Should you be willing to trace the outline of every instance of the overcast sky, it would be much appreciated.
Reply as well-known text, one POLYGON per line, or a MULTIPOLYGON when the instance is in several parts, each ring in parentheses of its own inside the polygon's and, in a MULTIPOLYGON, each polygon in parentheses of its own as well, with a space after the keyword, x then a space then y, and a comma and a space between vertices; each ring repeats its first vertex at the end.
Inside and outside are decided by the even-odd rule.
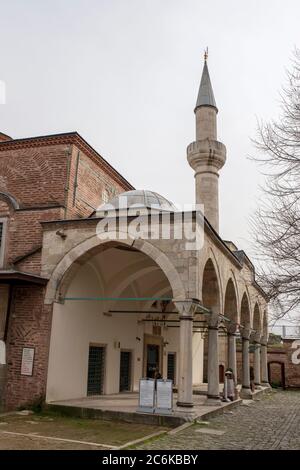
POLYGON ((0 80, 6 81, 7 103, 0 106, 0 131, 17 138, 72 131, 77 131, 137 188, 157 191, 174 202, 189 203, 194 201, 194 183, 193 172, 186 160, 186 147, 194 138, 194 107, 202 71, 204 47, 209 46, 208 63, 218 109, 218 137, 227 147, 227 162, 220 174, 220 234, 250 252, 250 238, 248 219, 255 206, 260 181, 259 168, 246 157, 255 151, 249 139, 255 136, 256 118, 269 119, 278 114, 279 90, 285 79, 285 70, 289 67, 294 47, 299 44, 300 0, 253 0, 249 1, 233 0, 21 0, 0 1, 0 80))

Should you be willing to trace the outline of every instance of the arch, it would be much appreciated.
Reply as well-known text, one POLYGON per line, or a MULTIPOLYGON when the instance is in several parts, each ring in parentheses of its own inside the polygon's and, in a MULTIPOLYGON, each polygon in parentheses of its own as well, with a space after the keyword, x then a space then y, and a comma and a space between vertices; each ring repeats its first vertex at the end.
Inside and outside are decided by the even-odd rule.
POLYGON ((286 388, 285 375, 285 363, 280 361, 269 361, 268 364, 268 372, 269 382, 273 388, 273 386, 280 386, 284 389, 286 388), (272 377, 272 365, 279 365, 280 367, 280 382, 278 383, 273 381, 274 375, 273 373, 273 379, 272 377))
POLYGON ((45 300, 45 304, 52 304, 54 300, 59 301, 59 290, 63 284, 68 284, 82 264, 83 264, 95 255, 112 247, 118 247, 122 246, 132 250, 141 252, 153 260, 161 269, 170 283, 174 298, 182 300, 186 297, 184 288, 179 274, 170 260, 163 252, 149 242, 145 240, 130 238, 130 235, 120 241, 115 236, 112 232, 106 232, 106 239, 101 239, 96 235, 83 241, 70 250, 60 261, 56 266, 52 273, 47 286, 45 300))
POLYGON ((266 339, 268 336, 268 316, 266 308, 263 313, 263 327, 262 325, 263 330, 263 334, 266 339))
POLYGON ((232 278, 229 278, 226 288, 225 292, 224 307, 224 313, 225 317, 229 318, 231 321, 237 323, 238 321, 238 312, 237 295, 235 286, 233 282, 232 278))
POLYGON ((19 205, 18 201, 10 194, 6 192, 0 191, 0 198, 2 197, 4 199, 15 209, 13 210, 19 209, 20 206, 19 205))
POLYGON ((214 312, 219 314, 221 311, 221 303, 220 286, 218 280, 217 273, 213 262, 211 258, 209 258, 206 263, 204 267, 202 278, 202 300, 204 307, 208 308, 214 312))
POLYGON ((252 321, 253 328, 257 333, 261 333, 261 318, 259 306, 258 302, 256 302, 254 307, 253 316, 253 323, 252 321))
POLYGON ((240 313, 240 324, 245 328, 250 328, 251 322, 251 317, 250 310, 249 299, 247 294, 246 291, 245 291, 242 297, 240 313))

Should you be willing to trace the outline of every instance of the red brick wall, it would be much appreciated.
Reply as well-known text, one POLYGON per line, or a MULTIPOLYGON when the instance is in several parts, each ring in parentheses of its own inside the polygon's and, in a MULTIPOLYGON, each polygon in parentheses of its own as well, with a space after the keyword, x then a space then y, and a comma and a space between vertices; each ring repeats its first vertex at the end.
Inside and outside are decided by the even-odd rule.
POLYGON ((47 371, 49 340, 51 325, 51 308, 44 306, 44 288, 40 287, 13 287, 13 295, 9 321, 9 327, 7 341, 7 385, 4 394, 6 409, 13 409, 18 406, 27 404, 32 402, 45 394, 47 371), (35 348, 34 366, 32 377, 20 375, 21 369, 22 351, 23 347, 31 347, 35 348))
POLYGON ((127 190, 101 169, 98 163, 87 156, 75 146, 73 146, 69 175, 69 183, 67 203, 67 218, 87 217, 104 202, 102 199, 103 191, 106 190, 110 198, 116 194, 127 190))
POLYGON ((67 171, 67 157, 71 149, 70 145, 53 145, 29 148, 0 151, 0 191, 4 191, 10 194, 19 202, 20 206, 24 207, 41 206, 59 204, 63 205, 65 201, 65 190, 67 171))
MULTIPOLYGON (((78 147, 72 143, 39 144, 27 142, 21 144, 25 148, 17 148, 13 142, 0 144, 0 192, 9 194, 19 203, 20 209, 15 209, 8 199, 0 195, 0 217, 7 217, 7 236, 5 242, 6 251, 5 256, 6 266, 33 274, 40 274, 41 262, 41 250, 36 250, 42 243, 42 229, 39 222, 67 218, 88 217, 102 202, 103 189, 107 190, 110 196, 128 189, 128 184, 119 182, 117 177, 110 176, 103 165, 103 161, 92 153, 87 155, 80 149, 77 165, 78 147)), ((14 287, 12 291, 12 295, 7 342, 7 380, 4 392, 5 407, 9 409, 28 403, 45 394, 51 326, 51 317, 52 307, 44 305, 44 288, 32 286, 14 287), (22 347, 35 347, 35 355, 33 377, 20 376, 22 347)))

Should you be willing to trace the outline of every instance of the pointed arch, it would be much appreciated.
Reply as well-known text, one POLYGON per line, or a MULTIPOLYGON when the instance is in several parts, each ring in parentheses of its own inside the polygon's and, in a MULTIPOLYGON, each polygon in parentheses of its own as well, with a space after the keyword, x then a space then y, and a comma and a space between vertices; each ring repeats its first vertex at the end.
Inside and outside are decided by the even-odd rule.
POLYGON ((224 304, 224 313, 225 317, 229 318, 231 321, 237 323, 238 321, 238 311, 237 294, 234 283, 231 277, 229 279, 226 286, 224 304))
POLYGON ((251 322, 251 317, 249 301, 248 295, 245 291, 242 297, 240 313, 240 324, 245 328, 250 328, 251 322))
POLYGON ((256 302, 254 308, 253 315, 253 319, 252 326, 254 330, 258 333, 261 333, 261 319, 260 310, 258 302, 256 302))
POLYGON ((221 313, 221 296, 220 287, 216 270, 213 262, 211 258, 209 258, 206 263, 204 267, 202 279, 202 300, 204 307, 208 308, 216 313, 221 313))

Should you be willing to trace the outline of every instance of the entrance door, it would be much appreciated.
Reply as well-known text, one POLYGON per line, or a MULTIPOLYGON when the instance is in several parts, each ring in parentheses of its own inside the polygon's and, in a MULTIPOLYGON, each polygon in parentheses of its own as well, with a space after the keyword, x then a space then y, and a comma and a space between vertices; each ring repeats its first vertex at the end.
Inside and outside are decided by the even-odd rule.
POLYGON ((105 347, 101 346, 90 346, 89 349, 88 374, 87 395, 99 395, 103 394, 104 377, 105 359, 105 347))
POLYGON ((225 365, 221 364, 219 366, 219 383, 224 383, 224 379, 225 373, 224 366, 225 365))
POLYGON ((130 351, 121 351, 120 356, 120 384, 119 386, 120 392, 125 391, 130 391, 131 387, 131 357, 132 355, 130 351))
POLYGON ((160 372, 160 346, 155 344, 147 344, 147 359, 146 372, 146 376, 149 378, 154 378, 156 370, 160 372))
POLYGON ((173 387, 175 384, 175 380, 176 362, 176 353, 170 352, 169 351, 167 358, 167 378, 173 382, 173 387))

